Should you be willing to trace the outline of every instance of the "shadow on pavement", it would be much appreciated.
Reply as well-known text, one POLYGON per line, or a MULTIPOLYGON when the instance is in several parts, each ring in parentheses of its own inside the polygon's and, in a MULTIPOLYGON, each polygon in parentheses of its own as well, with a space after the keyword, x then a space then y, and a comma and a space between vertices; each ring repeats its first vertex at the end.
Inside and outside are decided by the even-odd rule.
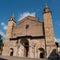
POLYGON ((0 60, 7 60, 9 59, 0 58, 0 60))

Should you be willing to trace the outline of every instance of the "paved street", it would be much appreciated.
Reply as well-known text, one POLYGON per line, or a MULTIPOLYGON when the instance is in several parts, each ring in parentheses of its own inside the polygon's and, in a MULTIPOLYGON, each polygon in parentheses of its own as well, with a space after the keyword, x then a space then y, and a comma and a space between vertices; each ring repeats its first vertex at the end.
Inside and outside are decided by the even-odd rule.
POLYGON ((5 56, 7 57, 3 56, 0 56, 0 60, 48 60, 46 59, 39 59, 35 58, 37 59, 33 58, 27 58, 15 57, 11 57, 5 56))

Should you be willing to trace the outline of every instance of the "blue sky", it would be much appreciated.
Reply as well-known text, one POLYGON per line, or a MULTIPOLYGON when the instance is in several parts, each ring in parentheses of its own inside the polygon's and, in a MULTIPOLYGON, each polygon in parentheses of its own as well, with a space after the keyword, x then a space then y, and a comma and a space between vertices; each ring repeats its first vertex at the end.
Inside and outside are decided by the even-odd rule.
POLYGON ((46 3, 47 3, 49 7, 52 12, 52 17, 53 21, 52 19, 53 23, 54 31, 54 36, 57 41, 60 42, 60 0, 0 0, 0 35, 1 33, 4 39, 5 36, 8 22, 11 17, 13 12, 14 12, 15 20, 18 24, 19 20, 20 20, 26 16, 30 15, 31 16, 35 16, 39 18, 41 22, 42 20, 43 22, 43 13, 42 15, 44 7, 46 3), (22 18, 22 16, 23 16, 23 17, 22 18))

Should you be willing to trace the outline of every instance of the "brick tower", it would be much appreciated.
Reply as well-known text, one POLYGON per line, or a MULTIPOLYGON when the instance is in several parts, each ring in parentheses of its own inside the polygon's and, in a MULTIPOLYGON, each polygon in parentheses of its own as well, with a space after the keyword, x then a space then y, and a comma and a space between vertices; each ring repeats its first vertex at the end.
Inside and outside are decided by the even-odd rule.
POLYGON ((8 23, 7 31, 6 34, 6 38, 4 44, 2 55, 6 56, 4 55, 9 56, 9 49, 8 51, 9 47, 9 41, 11 36, 12 38, 12 35, 13 27, 17 25, 16 24, 14 20, 14 13, 8 23))
POLYGON ((50 10, 48 6, 46 4, 44 10, 43 16, 44 14, 44 23, 45 35, 46 47, 46 51, 47 57, 54 56, 56 52, 56 47, 54 38, 54 34, 52 22, 52 15, 50 10))

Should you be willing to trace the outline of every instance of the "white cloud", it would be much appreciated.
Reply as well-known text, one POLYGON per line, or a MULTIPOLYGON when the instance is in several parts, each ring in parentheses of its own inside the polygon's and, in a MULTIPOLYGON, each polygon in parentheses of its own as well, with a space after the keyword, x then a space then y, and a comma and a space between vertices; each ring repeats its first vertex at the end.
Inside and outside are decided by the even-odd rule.
POLYGON ((1 34, 3 38, 5 38, 5 34, 0 30, 0 34, 1 34))
POLYGON ((60 45, 60 38, 55 38, 55 41, 59 43, 60 45))
POLYGON ((35 18, 35 12, 29 13, 31 12, 22 12, 24 13, 20 14, 18 21, 19 21, 28 16, 34 16, 35 18))
POLYGON ((7 25, 3 22, 2 21, 1 25, 5 31, 7 29, 7 25))
POLYGON ((3 21, 1 24, 3 27, 5 25, 3 21))

